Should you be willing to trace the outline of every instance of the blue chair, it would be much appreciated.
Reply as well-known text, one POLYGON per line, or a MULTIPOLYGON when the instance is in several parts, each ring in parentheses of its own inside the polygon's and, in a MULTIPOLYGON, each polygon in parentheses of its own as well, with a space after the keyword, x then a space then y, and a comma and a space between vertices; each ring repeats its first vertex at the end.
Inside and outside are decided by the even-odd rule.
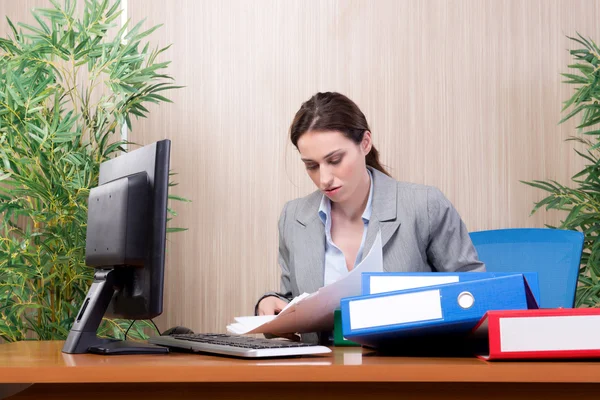
POLYGON ((576 291, 584 238, 583 233, 577 231, 541 228, 515 228, 474 232, 469 233, 481 261, 485 263, 488 272, 537 272, 540 290, 540 308, 570 308, 574 307, 576 291))

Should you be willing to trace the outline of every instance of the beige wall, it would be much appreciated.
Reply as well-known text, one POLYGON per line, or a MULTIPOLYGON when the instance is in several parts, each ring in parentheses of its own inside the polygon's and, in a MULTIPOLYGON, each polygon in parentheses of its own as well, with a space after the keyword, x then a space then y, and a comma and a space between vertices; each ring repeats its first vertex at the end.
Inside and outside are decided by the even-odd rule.
POLYGON ((138 20, 146 16, 149 24, 166 24, 153 38, 161 44, 175 43, 165 58, 174 61, 169 72, 186 88, 169 94, 176 104, 153 108, 149 120, 136 123, 132 137, 143 143, 163 138, 173 139, 172 166, 179 174, 174 193, 193 199, 193 204, 175 204, 180 216, 175 223, 190 228, 188 232, 170 236, 165 311, 159 322, 165 327, 181 323, 201 331, 222 331, 235 315, 251 314, 254 300, 264 291, 278 287, 276 222, 283 203, 313 190, 294 148, 288 143, 287 131, 293 115, 302 102, 318 91, 337 90, 354 99, 366 114, 383 161, 397 179, 435 185, 451 199, 471 230, 511 227, 538 227, 559 222, 558 215, 543 212, 529 217, 534 202, 544 195, 518 181, 553 178, 566 183, 582 164, 564 139, 573 132, 573 123, 558 126, 562 104, 572 91, 559 76, 572 60, 567 50, 574 46, 564 35, 575 35, 576 31, 600 41, 599 3, 595 1, 499 0, 421 1, 190 1, 129 0, 129 17, 138 20))
MULTIPOLYGON (((544 195, 518 181, 551 178, 565 183, 583 165, 564 138, 573 133, 573 123, 558 126, 562 104, 572 92, 559 75, 572 60, 567 50, 575 45, 564 36, 580 33, 600 41, 598 1, 550 0, 364 1, 128 0, 128 14, 135 22, 147 17, 147 26, 161 23, 165 25, 151 37, 152 44, 175 44, 163 57, 173 61, 169 71, 184 88, 168 94, 176 103, 152 107, 150 119, 136 122, 130 138, 142 144, 169 137, 173 142, 172 168, 179 173, 173 193, 193 199, 193 203, 172 205, 181 214, 172 225, 189 227, 188 232, 169 235, 165 313, 157 320, 161 330, 180 323, 199 331, 222 331, 235 315, 251 314, 254 300, 264 291, 278 287, 276 220, 284 202, 314 190, 294 149, 288 142, 287 131, 292 118, 301 103, 317 91, 335 90, 346 94, 357 102, 368 118, 383 161, 397 179, 435 185, 451 199, 471 231, 507 227, 537 227, 558 222, 560 216, 543 212, 529 217, 533 203, 544 195)), ((0 2, 0 14, 23 15, 23 9, 44 2, 0 2)))

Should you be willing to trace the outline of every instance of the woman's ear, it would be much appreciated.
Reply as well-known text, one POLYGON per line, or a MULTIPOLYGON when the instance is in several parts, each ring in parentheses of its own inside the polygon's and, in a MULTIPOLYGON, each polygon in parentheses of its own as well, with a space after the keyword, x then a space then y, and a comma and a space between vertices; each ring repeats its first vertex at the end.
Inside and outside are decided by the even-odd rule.
POLYGON ((372 146, 371 132, 367 130, 364 134, 361 143, 361 148, 364 153, 365 157, 371 150, 372 146))

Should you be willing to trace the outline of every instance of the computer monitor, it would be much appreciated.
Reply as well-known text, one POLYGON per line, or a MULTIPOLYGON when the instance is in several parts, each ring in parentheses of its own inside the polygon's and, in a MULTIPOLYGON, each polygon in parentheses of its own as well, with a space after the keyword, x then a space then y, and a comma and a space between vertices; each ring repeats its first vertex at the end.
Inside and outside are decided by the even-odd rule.
POLYGON ((93 282, 76 318, 63 348, 63 353, 142 354, 168 352, 166 348, 149 344, 102 338, 97 338, 97 330, 104 316, 134 320, 151 319, 162 313, 169 172, 170 140, 162 140, 104 162, 100 165, 99 184, 89 192, 86 246, 86 265, 96 268, 93 282))

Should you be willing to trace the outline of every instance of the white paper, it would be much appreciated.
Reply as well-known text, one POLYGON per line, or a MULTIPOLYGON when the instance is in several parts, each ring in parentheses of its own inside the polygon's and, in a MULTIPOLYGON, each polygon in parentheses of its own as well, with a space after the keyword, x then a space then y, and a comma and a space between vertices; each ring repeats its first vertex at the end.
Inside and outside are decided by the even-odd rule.
POLYGON ((288 333, 300 333, 324 331, 333 329, 335 309, 339 307, 341 298, 361 295, 361 273, 366 272, 383 272, 383 263, 381 239, 381 232, 378 232, 376 239, 369 252, 359 264, 344 277, 333 283, 321 288, 316 292, 309 295, 305 293, 295 298, 276 316, 255 316, 235 318, 236 322, 227 326, 229 332, 235 334, 258 333, 271 333, 275 334, 288 333))

